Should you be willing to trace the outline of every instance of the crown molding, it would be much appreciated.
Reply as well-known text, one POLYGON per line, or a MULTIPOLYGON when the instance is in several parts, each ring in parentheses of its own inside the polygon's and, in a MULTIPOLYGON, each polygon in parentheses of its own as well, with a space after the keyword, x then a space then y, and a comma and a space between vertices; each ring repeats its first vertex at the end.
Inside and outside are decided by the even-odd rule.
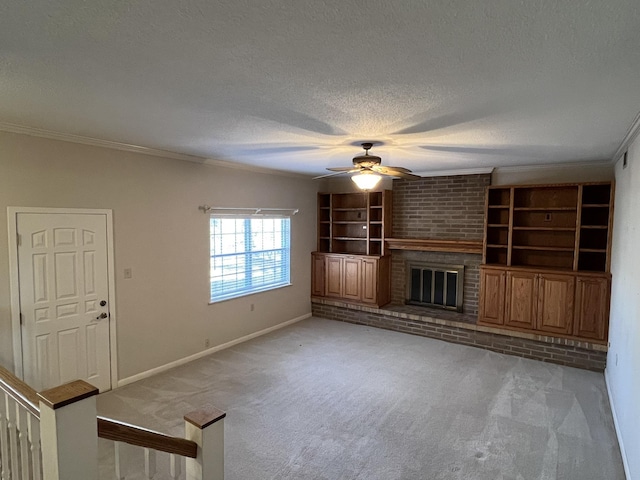
POLYGON ((411 172, 414 174, 423 177, 433 177, 446 176, 467 175, 490 174, 494 171, 494 167, 484 167, 482 168, 461 169, 445 170, 429 171, 411 172))
POLYGON ((626 134, 624 138, 611 160, 612 165, 616 163, 640 133, 640 111, 632 123, 626 134))
POLYGON ((21 134, 73 143, 106 148, 129 152, 138 153, 166 158, 192 162, 197 163, 204 163, 207 159, 202 157, 163 150, 108 140, 99 139, 80 135, 59 132, 43 129, 2 122, 0 122, 0 131, 17 134, 21 134))
POLYGON ((301 178, 307 178, 307 175, 300 174, 262 167, 214 159, 193 155, 184 154, 176 152, 107 140, 31 127, 4 122, 0 122, 0 131, 62 141, 72 143, 98 147, 171 159, 190 162, 215 167, 236 169, 258 173, 301 178))

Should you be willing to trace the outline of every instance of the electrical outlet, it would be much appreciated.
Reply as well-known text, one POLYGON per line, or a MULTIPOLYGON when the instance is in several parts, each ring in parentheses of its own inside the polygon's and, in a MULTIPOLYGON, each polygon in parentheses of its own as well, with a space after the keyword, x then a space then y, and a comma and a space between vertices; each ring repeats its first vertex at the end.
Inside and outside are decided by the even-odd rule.
POLYGON ((130 268, 125 268, 124 271, 124 278, 127 279, 131 279, 132 277, 132 269, 130 268))
POLYGON ((250 311, 254 311, 255 309, 255 305, 252 303, 250 306, 250 311))
POLYGON ((209 348, 210 346, 210 339, 208 338, 207 337, 204 341, 204 346, 205 348, 209 348))

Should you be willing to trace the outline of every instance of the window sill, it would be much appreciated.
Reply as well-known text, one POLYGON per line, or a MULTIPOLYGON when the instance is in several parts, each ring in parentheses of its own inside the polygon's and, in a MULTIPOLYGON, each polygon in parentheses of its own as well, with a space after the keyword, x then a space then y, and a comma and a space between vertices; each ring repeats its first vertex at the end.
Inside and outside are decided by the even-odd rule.
POLYGON ((212 305, 217 304, 228 301, 245 297, 256 294, 275 290, 288 287, 292 285, 291 283, 283 284, 271 287, 268 287, 261 289, 235 295, 215 300, 210 300, 207 304, 212 305))

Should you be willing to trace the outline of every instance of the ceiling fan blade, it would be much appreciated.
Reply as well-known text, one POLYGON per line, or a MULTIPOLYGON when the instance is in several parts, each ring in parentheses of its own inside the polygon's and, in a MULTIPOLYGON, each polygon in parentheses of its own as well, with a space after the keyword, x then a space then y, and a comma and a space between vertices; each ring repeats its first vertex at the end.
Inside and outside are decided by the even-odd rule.
POLYGON ((349 170, 339 171, 319 176, 313 178, 314 180, 326 178, 335 176, 342 175, 356 172, 361 170, 357 169, 351 169, 349 170))
POLYGON ((359 168, 355 168, 352 166, 350 167, 335 167, 327 168, 327 170, 338 172, 342 172, 357 171, 359 170, 359 168))
POLYGON ((408 179, 418 179, 423 178, 417 175, 411 173, 411 171, 405 168, 401 167, 387 167, 375 166, 371 169, 378 173, 389 176, 400 177, 408 179))

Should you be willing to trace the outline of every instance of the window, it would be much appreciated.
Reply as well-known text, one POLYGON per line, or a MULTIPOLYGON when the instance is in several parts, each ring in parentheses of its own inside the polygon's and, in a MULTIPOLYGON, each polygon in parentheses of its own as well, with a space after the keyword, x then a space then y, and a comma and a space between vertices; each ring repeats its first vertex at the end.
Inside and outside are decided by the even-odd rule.
POLYGON ((276 288, 290 284, 290 217, 236 217, 212 215, 210 221, 210 293, 211 303, 276 288))

